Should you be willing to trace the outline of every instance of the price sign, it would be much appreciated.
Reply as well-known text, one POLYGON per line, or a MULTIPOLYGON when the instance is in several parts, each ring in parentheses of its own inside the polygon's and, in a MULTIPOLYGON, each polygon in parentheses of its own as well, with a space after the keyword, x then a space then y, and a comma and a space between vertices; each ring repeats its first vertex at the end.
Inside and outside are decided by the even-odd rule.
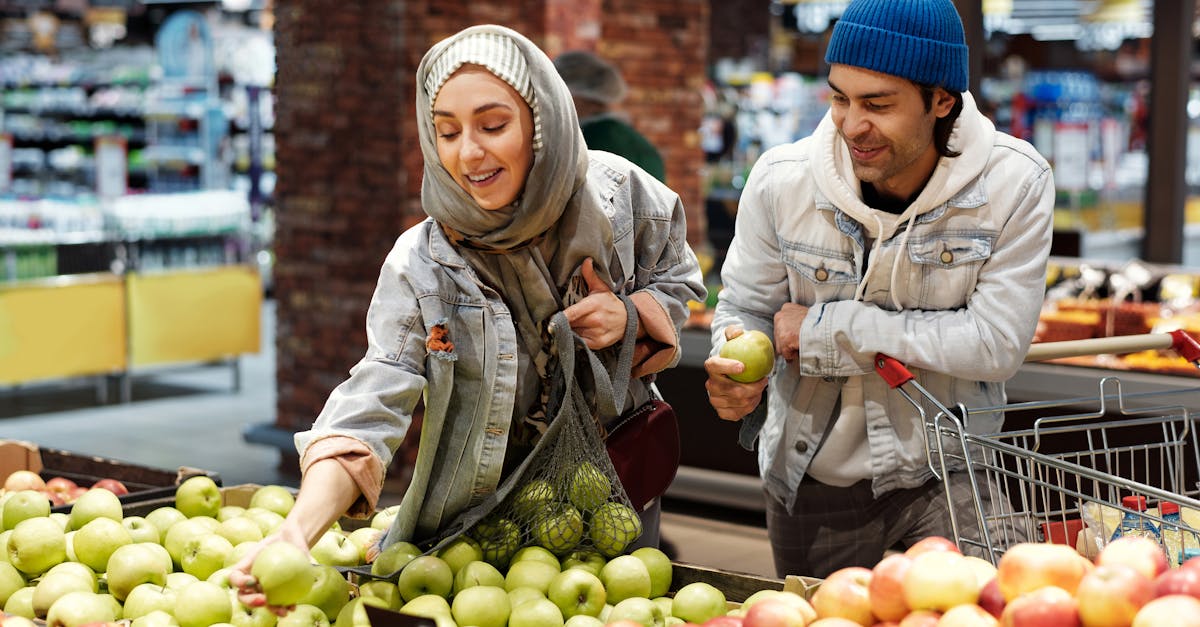
POLYGON ((1087 125, 1081 124, 1058 123, 1055 128, 1054 143, 1054 162, 1053 169, 1056 188, 1069 191, 1081 191, 1087 188, 1089 159, 1087 125))
POLYGON ((95 170, 97 195, 102 198, 110 198, 124 195, 127 191, 127 150, 126 141, 123 137, 106 136, 95 138, 95 170))

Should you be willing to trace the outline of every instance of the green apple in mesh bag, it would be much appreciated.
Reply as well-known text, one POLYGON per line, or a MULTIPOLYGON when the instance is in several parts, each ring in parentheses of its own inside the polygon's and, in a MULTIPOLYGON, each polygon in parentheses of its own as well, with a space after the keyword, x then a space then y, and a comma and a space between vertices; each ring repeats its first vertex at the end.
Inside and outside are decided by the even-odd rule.
POLYGON ((574 469, 568 488, 568 498, 571 503, 582 512, 590 512, 608 500, 612 493, 612 484, 610 480, 602 470, 594 464, 588 461, 583 461, 574 469))
POLYGON ((522 535, 519 527, 513 522, 506 518, 498 517, 484 520, 478 523, 472 531, 471 536, 479 543, 483 556, 483 560, 501 569, 506 568, 515 554, 521 546, 522 535))
POLYGON ((545 509, 554 505, 560 500, 555 488, 551 483, 543 479, 535 479, 520 487, 510 499, 511 507, 515 517, 524 520, 530 520, 541 514, 545 509))
POLYGON ((724 343, 719 352, 719 356, 740 361, 744 366, 743 373, 726 375, 732 380, 743 383, 748 383, 757 381, 768 375, 773 368, 775 353, 771 339, 763 332, 751 329, 724 343))
POLYGON ((371 565, 371 574, 378 577, 384 577, 394 575, 401 571, 409 563, 424 552, 414 544, 406 541, 400 541, 387 546, 379 554, 371 565))
POLYGON ((535 520, 532 530, 535 543, 558 555, 563 555, 569 552, 577 546, 584 536, 584 524, 583 519, 578 510, 573 506, 564 504, 547 512, 535 520))
POLYGON ((609 502, 600 506, 593 514, 588 526, 588 534, 594 548, 606 557, 610 558, 619 555, 640 536, 642 531, 640 518, 632 508, 620 502, 609 502))
POLYGON ((482 560, 482 550, 476 540, 466 535, 460 535, 452 540, 438 551, 436 555, 444 560, 450 567, 455 574, 464 566, 471 562, 482 560))

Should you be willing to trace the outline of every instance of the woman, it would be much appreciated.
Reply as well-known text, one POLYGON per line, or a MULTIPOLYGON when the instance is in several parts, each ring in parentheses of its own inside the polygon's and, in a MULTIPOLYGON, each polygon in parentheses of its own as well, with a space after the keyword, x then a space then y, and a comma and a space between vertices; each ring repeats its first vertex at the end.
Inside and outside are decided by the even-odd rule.
MULTIPOLYGON (((367 316, 369 351, 330 397, 311 430, 296 435, 303 477, 296 503, 279 530, 263 543, 285 540, 307 549, 342 514, 364 516, 375 510, 385 470, 411 424, 412 412, 424 395, 425 417, 414 476, 385 542, 431 537, 454 517, 495 491, 506 471, 519 464, 547 422, 548 385, 554 364, 548 353, 545 322, 562 310, 574 331, 606 361, 625 335, 627 312, 617 293, 629 296, 637 312, 637 342, 625 410, 647 401, 653 374, 677 363, 679 330, 687 317, 687 301, 705 299, 697 259, 686 243, 684 213, 676 194, 623 158, 586 149, 569 92, 547 56, 521 34, 495 25, 470 27, 430 48, 417 71, 417 116, 425 167, 421 201, 430 218, 401 235, 385 262, 367 316)), ((251 556, 240 563, 230 580, 249 594, 251 556)), ((657 543, 656 505, 643 515, 644 539, 657 543)), ((243 599, 261 605, 261 595, 243 595, 243 599)))

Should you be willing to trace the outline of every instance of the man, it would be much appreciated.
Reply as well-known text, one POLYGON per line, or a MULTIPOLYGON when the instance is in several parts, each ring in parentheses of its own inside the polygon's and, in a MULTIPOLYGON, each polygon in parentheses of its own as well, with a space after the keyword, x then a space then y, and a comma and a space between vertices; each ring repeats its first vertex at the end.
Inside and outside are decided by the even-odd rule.
POLYGON ((625 98, 627 91, 626 83, 614 66, 590 52, 580 50, 563 53, 554 60, 554 65, 571 92, 586 144, 589 149, 607 151, 624 157, 661 181, 665 182, 665 166, 660 154, 650 142, 613 109, 625 98))
MULTIPOLYGON (((946 495, 928 468, 921 416, 911 403, 873 372, 873 356, 882 352, 905 363, 924 387, 947 406, 990 407, 1005 403, 1003 382, 1016 372, 1032 339, 1043 298, 1045 268, 1051 240, 1054 190, 1050 166, 1026 143, 995 130, 968 94, 968 56, 961 21, 950 0, 853 0, 834 27, 826 56, 832 93, 830 110, 812 136, 768 151, 757 161, 741 196, 734 238, 722 270, 723 290, 712 321, 713 355, 705 363, 710 402, 723 420, 742 420, 743 445, 756 439, 767 504, 767 520, 777 573, 822 576, 847 565, 873 566, 889 548, 903 548, 928 535, 952 536, 946 495), (774 374, 756 383, 736 383, 725 375, 742 372, 742 363, 717 356, 721 344, 745 330, 758 329, 774 338, 777 356, 774 374)), ((969 483, 951 476, 952 499, 965 535, 978 535, 969 483)), ((965 426, 974 434, 999 430, 1003 417, 984 415, 965 426)))

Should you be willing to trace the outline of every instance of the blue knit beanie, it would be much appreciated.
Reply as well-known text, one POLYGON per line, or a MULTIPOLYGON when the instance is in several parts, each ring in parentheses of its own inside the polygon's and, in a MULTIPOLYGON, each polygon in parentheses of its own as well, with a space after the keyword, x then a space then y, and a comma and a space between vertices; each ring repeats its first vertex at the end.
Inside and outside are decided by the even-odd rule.
POLYGON ((825 57, 826 63, 850 65, 905 78, 923 85, 943 87, 952 91, 963 92, 968 89, 968 52, 961 20, 951 0, 853 0, 835 24, 825 57))

